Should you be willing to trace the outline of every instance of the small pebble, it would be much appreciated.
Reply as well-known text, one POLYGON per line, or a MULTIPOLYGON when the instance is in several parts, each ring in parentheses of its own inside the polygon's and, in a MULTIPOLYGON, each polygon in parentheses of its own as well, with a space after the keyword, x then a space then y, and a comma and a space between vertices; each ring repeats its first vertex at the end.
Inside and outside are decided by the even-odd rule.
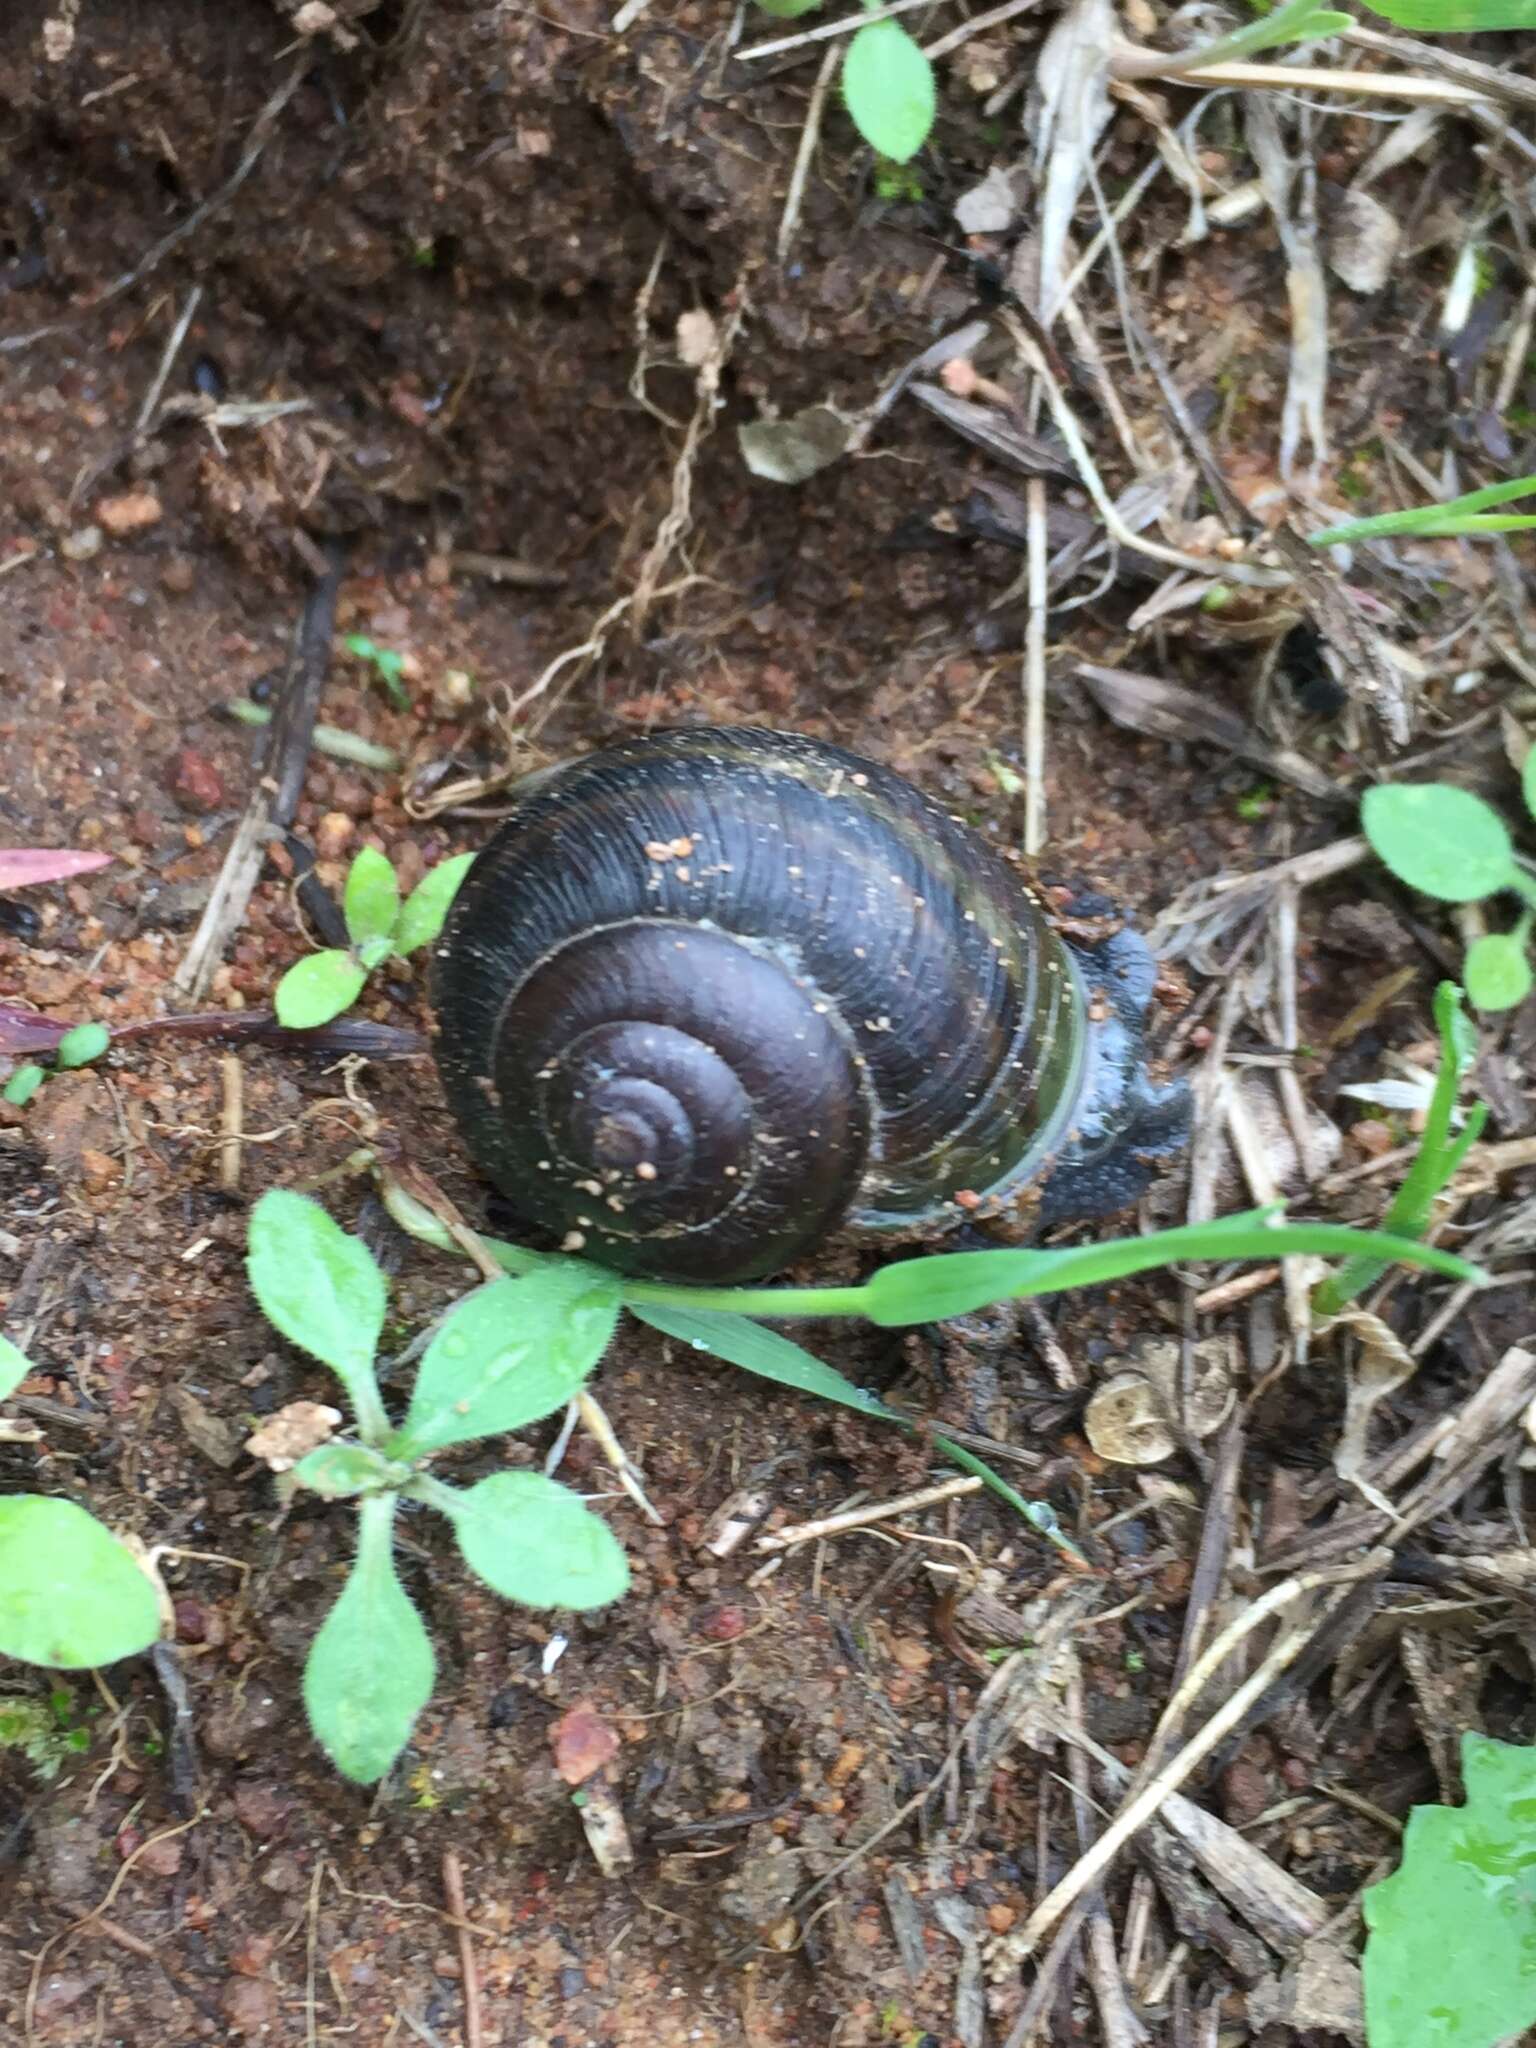
POLYGON ((103 543, 103 536, 100 526, 88 525, 67 536, 60 544, 60 552, 67 560, 81 562, 91 560, 100 550, 103 543))
POLYGON ((218 771, 207 757, 191 747, 183 747, 173 758, 167 779, 170 792, 184 809, 206 815, 225 803, 225 791, 218 771))
POLYGON ((196 579, 195 566, 189 557, 182 555, 173 555, 167 558, 160 571, 160 582, 166 591, 175 595, 187 595, 194 587, 196 579))
POLYGON ((133 491, 99 501, 95 509, 97 523, 112 537, 121 538, 133 535, 158 523, 164 514, 161 502, 154 493, 147 491, 133 491))
POLYGON ((354 819, 343 811, 327 812, 320 820, 314 837, 317 856, 323 860, 338 860, 353 838, 356 829, 354 819))
POLYGON ((1273 1801, 1269 1777, 1253 1763, 1239 1759, 1227 1767, 1221 1778, 1222 1815, 1230 1826, 1241 1828, 1257 1820, 1273 1801))

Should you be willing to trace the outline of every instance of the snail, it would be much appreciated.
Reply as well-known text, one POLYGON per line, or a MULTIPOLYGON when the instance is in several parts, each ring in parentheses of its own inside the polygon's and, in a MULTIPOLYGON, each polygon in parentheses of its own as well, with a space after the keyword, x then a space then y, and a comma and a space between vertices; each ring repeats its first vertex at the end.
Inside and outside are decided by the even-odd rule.
POLYGON ((832 745, 768 729, 715 727, 663 732, 535 773, 514 788, 511 813, 468 872, 434 955, 435 1051, 448 1102, 475 1159, 525 1222, 602 1264, 651 1278, 723 1284, 779 1271, 832 1234, 910 1242, 1023 1209, 1038 1224, 1105 1212, 1131 1201, 1188 1130, 1187 1089, 1153 1086, 1142 1065, 1142 1026, 1157 970, 1143 941, 1116 925, 1096 947, 1065 943, 1019 876, 976 835, 896 774, 832 745))

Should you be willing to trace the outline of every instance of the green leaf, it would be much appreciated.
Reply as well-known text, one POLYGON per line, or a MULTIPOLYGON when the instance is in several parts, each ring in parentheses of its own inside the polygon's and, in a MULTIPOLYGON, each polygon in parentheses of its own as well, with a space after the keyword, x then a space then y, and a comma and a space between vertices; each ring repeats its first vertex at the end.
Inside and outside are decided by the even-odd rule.
POLYGON ((1525 947, 1518 938, 1505 934, 1489 934, 1476 939, 1467 952, 1464 965, 1464 977, 1468 999, 1479 1009, 1494 1011, 1510 1009, 1522 1002, 1531 991, 1533 978, 1525 947))
POLYGON ((1274 1210, 1239 1213, 1207 1224, 1185 1226, 1137 1238, 1116 1239, 1053 1251, 974 1251, 901 1261, 876 1271, 862 1291, 861 1312, 884 1327, 941 1320, 1007 1299, 1035 1297, 1103 1283, 1192 1259, 1269 1259, 1294 1253, 1333 1256, 1367 1253, 1478 1282, 1482 1274, 1438 1249, 1387 1235, 1327 1224, 1267 1224, 1263 1218, 1274 1210))
POLYGON ((0 1500, 0 1654, 35 1664, 72 1670, 109 1664, 146 1649, 160 1634, 160 1613, 155 1587, 127 1547, 89 1513, 69 1500, 21 1494, 0 1500))
POLYGON ((0 1092, 0 1099, 16 1107, 24 1107, 29 1103, 47 1076, 42 1067, 33 1063, 26 1063, 16 1068, 0 1092))
POLYGON ((437 940, 455 896, 475 857, 471 852, 446 859, 430 870, 409 896, 400 914, 394 937, 394 950, 403 957, 437 940))
POLYGON ((559 1409, 578 1391, 612 1338, 620 1301, 618 1280, 578 1261, 554 1263, 524 1278, 495 1280, 475 1290, 456 1305, 438 1330, 421 1361, 404 1426, 385 1447, 391 1456, 410 1461, 448 1445, 520 1428, 559 1409))
POLYGON ((617 1601, 629 1588, 629 1571, 624 1551, 610 1529, 575 1493, 537 1472, 512 1471, 495 1474, 464 1491, 434 1483, 428 1498, 451 1519, 465 1563, 494 1591, 527 1607, 585 1611, 617 1601))
POLYGON ((1483 530, 1476 516, 1492 508, 1536 493, 1536 474, 1471 491, 1450 501, 1429 504, 1336 525, 1307 535, 1309 545, 1319 547, 1399 535, 1429 538, 1483 530))
MULTIPOLYGON (((1487 1104, 1474 1105, 1458 1138, 1451 1135, 1459 1086, 1477 1054, 1477 1033, 1461 1007, 1461 989, 1447 980, 1436 987, 1433 1013, 1441 1042, 1441 1059, 1419 1148, 1389 1207, 1384 1227, 1388 1235, 1419 1240, 1428 1231, 1435 1201, 1480 1135, 1487 1117, 1487 1104)), ((1323 1317, 1333 1316, 1385 1273, 1390 1261, 1376 1254, 1368 1243, 1349 1254, 1340 1268, 1321 1283, 1312 1296, 1315 1311, 1323 1317)))
POLYGON ((1514 854, 1508 830, 1499 814, 1481 798, 1452 784, 1377 785, 1366 792, 1361 805, 1361 824, 1372 849, 1398 879, 1428 896, 1453 903, 1478 900, 1510 885, 1514 854))
POLYGON ((33 1369, 31 1363, 23 1352, 10 1340, 0 1334, 0 1401, 10 1396, 33 1369))
POLYGON ((416 1720, 432 1693, 436 1662, 425 1626, 398 1579, 392 1552, 393 1495, 367 1497, 360 1506, 358 1553, 345 1587, 314 1640, 306 1665, 302 1689, 311 1729, 342 1775, 362 1785, 381 1779, 405 1747, 416 1720))
POLYGON ((1522 793, 1527 811, 1532 817, 1536 817, 1536 744, 1533 744, 1527 752, 1522 769, 1522 793))
POLYGON ((1427 34, 1456 34, 1526 30, 1536 27, 1536 0, 1366 0, 1367 9, 1410 31, 1427 34))
POLYGON ((1365 1892, 1363 1907, 1368 1933, 1363 1962, 1366 2025, 1371 2048, 1486 2048, 1521 2035, 1536 2019, 1536 1749, 1506 1744, 1469 1733, 1461 1738, 1466 1804, 1459 1808, 1419 1805, 1409 1814, 1399 1870, 1365 1892))
POLYGON ((327 1023, 347 1009, 354 1002, 366 983, 367 972, 349 951, 329 948, 300 960, 281 977, 275 992, 275 1009, 279 1022, 288 1029, 309 1029, 327 1023))
POLYGON ((366 1435, 382 1434, 382 1406, 371 1366, 386 1309, 386 1282, 368 1247, 345 1232, 318 1203, 287 1190, 269 1190, 256 1204, 249 1223, 247 1268, 252 1291, 267 1318, 281 1334, 331 1368, 344 1383, 366 1435))
POLYGON ((795 19, 816 9, 822 4, 822 0, 757 0, 757 4, 763 12, 774 18, 795 19))
POLYGON ((398 882, 394 867, 382 852, 365 844, 355 857, 348 872, 343 901, 343 910, 347 931, 354 947, 360 948, 369 940, 389 937, 393 934, 400 908, 398 882))
POLYGON ((912 37, 895 21, 887 20, 862 26, 851 39, 842 69, 842 90, 848 112, 860 134, 878 153, 897 162, 907 162, 921 149, 931 131, 937 110, 933 66, 912 37))
POLYGON ((106 1026, 96 1022, 88 1022, 72 1028, 60 1040, 54 1055, 57 1069, 62 1071, 81 1067, 101 1057, 107 1050, 110 1043, 110 1034, 106 1026))
POLYGON ((412 1477, 410 1468, 394 1463, 365 1445, 331 1441, 311 1452, 293 1468, 292 1477, 299 1485, 327 1499, 353 1498, 367 1492, 400 1488, 412 1477))
POLYGON ((1241 29, 1179 56, 1180 69, 1188 71, 1214 64, 1247 60, 1264 50, 1288 42, 1296 43, 1334 36, 1354 26, 1353 18, 1345 13, 1331 11, 1317 5, 1315 0, 1289 0, 1283 5, 1241 29))
POLYGON ((862 1388, 789 1339, 736 1313, 627 1302, 632 1314, 664 1334, 712 1354, 736 1366, 775 1383, 882 1419, 898 1419, 878 1396, 862 1388))

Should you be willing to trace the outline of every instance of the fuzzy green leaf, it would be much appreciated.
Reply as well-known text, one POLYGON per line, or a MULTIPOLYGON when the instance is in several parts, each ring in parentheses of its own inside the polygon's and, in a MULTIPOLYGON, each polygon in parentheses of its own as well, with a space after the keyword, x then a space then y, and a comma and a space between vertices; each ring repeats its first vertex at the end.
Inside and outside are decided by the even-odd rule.
POLYGON ((471 852, 442 861, 429 871, 411 893, 400 913, 394 936, 394 951, 404 957, 438 939, 452 903, 475 857, 471 852))
POLYGON ((371 1784, 383 1777, 407 1743, 416 1720, 432 1693, 436 1663, 425 1626, 398 1579, 392 1553, 393 1496, 381 1495, 365 1499, 359 1514, 359 1550, 346 1584, 313 1642, 304 1672, 303 1693, 310 1724, 319 1742, 344 1776, 360 1784, 371 1784))
POLYGON ((282 976, 275 991, 274 1004, 279 1022, 288 1029, 311 1029, 327 1023, 350 1007, 364 987, 368 973, 349 951, 329 948, 300 960, 282 976))
POLYGON ((9 1077, 0 1093, 0 1099, 16 1107, 26 1107, 46 1078, 46 1070, 34 1063, 26 1063, 17 1067, 9 1077))
POLYGON ((349 870, 344 890, 343 909, 347 931, 353 946, 360 949, 369 940, 387 939, 393 934, 400 911, 398 882, 393 865, 382 852, 365 844, 354 858, 349 870))
POLYGON ((66 1032, 59 1042, 55 1054, 56 1067, 61 1071, 79 1068, 101 1057, 107 1050, 110 1043, 110 1034, 106 1026, 96 1022, 89 1022, 77 1026, 66 1032))
POLYGON ((1522 770, 1522 793, 1527 811, 1532 817, 1536 817, 1536 745, 1532 745, 1526 755, 1522 770))
POLYGON ((1520 2035, 1536 2018, 1536 1749, 1509 1745, 1468 1733, 1461 1740, 1466 1803, 1463 1807, 1418 1806, 1409 1814, 1399 1870, 1364 1894, 1364 1916, 1369 1933, 1363 1963, 1367 2032, 1371 2048, 1485 2048, 1520 2035))
POLYGON ((1383 784, 1366 791, 1361 807, 1362 828, 1375 853, 1398 879, 1424 894, 1448 902, 1474 902, 1509 886, 1514 854, 1509 833, 1500 815, 1481 798, 1452 784, 1383 784))
POLYGON ((608 1526, 574 1493, 538 1472, 512 1471, 495 1474, 464 1491, 439 1485, 432 1488, 431 1501, 451 1519, 460 1549, 469 1567, 497 1593, 524 1606, 585 1611, 617 1601, 628 1589, 629 1573, 624 1551, 608 1526))
POLYGON ((467 1295, 447 1316, 422 1358, 404 1426, 385 1447, 389 1455, 408 1462, 445 1446, 523 1427, 561 1408, 577 1392, 606 1349, 616 1324, 620 1296, 617 1279, 579 1261, 555 1262, 523 1278, 495 1280, 467 1295))
POLYGON ((757 4, 763 12, 774 18, 794 19, 813 11, 822 4, 822 0, 757 0, 757 4))
POLYGON ((1468 998, 1479 1010, 1496 1011, 1514 1008, 1531 993, 1533 977, 1525 947, 1518 938, 1507 934, 1487 934, 1475 940, 1468 950, 1464 961, 1464 979, 1468 998))
POLYGON ((23 1352, 10 1340, 0 1334, 0 1401, 10 1396, 33 1369, 31 1363, 23 1352))
POLYGON ((249 1223, 247 1269, 253 1293, 267 1318, 281 1334, 331 1368, 345 1384, 360 1422, 377 1413, 379 1399, 371 1365, 386 1311, 386 1279, 365 1244, 344 1232, 318 1203, 287 1190, 269 1190, 256 1204, 249 1223))
POLYGON ((302 1487, 329 1499, 353 1498, 371 1491, 398 1489, 412 1477, 409 1468, 396 1465, 365 1445, 331 1441, 312 1451, 293 1468, 292 1477, 302 1487))
POLYGON ((142 1651, 155 1641, 161 1628, 157 1591, 128 1548, 94 1517, 70 1500, 21 1494, 0 1500, 0 1653, 29 1663, 66 1669, 102 1666, 142 1651))
POLYGON ((936 115, 936 91, 931 63, 913 38, 895 21, 887 20, 862 26, 851 39, 842 69, 842 92, 850 116, 862 137, 880 154, 897 162, 908 162, 925 144, 936 115))

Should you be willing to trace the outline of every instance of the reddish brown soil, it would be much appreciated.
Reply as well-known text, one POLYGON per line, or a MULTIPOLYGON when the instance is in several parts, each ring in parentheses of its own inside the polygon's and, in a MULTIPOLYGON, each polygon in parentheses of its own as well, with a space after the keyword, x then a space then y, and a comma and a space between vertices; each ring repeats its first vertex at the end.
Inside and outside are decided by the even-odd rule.
MULTIPOLYGON (((964 317, 975 290, 945 209, 991 156, 964 124, 926 202, 882 207, 861 184, 839 116, 787 271, 770 259, 806 78, 726 85, 715 6, 656 6, 615 42, 604 3, 353 6, 360 48, 316 53, 248 180, 172 253, 104 307, 88 304, 229 177, 294 41, 266 1, 93 0, 66 63, 39 56, 40 3, 0 21, 0 324, 61 331, 0 357, 0 841, 108 850, 105 873, 31 895, 43 922, 35 944, 0 937, 0 995, 114 1025, 180 1006, 170 982, 252 782, 253 740, 216 710, 284 660, 316 545, 341 534, 352 548, 338 625, 408 654, 409 712, 339 652, 322 716, 405 754, 405 779, 313 759, 295 829, 340 865, 367 838, 413 875, 490 829, 473 815, 411 816, 405 794, 672 720, 763 720, 838 739, 891 761, 1011 844, 1021 719, 1016 655, 979 652, 1020 556, 934 531, 988 465, 911 405, 855 459, 790 492, 745 476, 732 430, 762 403, 865 402, 906 358, 964 317), (631 587, 668 502, 679 439, 632 396, 638 320, 657 359, 645 395, 677 421, 695 402, 672 341, 679 313, 728 314, 750 309, 692 479, 693 531, 662 577, 698 576, 512 730, 495 715, 631 587), (309 403, 270 425, 133 427, 191 286, 203 294, 167 390, 309 403), (517 556, 561 580, 528 590, 455 572, 454 550, 517 556), (110 529, 130 491, 153 494, 152 521, 121 540, 110 529)), ((62 2044, 464 2040, 459 1955, 442 1888, 446 1852, 463 1863, 489 2044, 720 2046, 949 2040, 959 1948, 930 1923, 927 1970, 902 1967, 883 1894, 950 1892, 994 1930, 1027 1911, 1061 1863, 1036 1868, 1038 1780, 1020 1751, 938 1857, 906 1826, 786 1929, 786 1903, 922 1789, 965 1721, 986 1669, 966 1661, 921 1569, 869 1599, 896 1552, 878 1537, 852 1537, 752 1588, 753 1556, 711 1560, 699 1537, 731 1490, 757 1476, 787 1519, 903 1487, 922 1466, 899 1440, 628 1333, 601 1370, 600 1395, 644 1473, 663 1526, 613 1505, 636 1581, 623 1606, 569 1626, 569 1648, 546 1676, 547 1623, 498 1602, 455 1568, 437 1526, 406 1524, 403 1568, 439 1648, 439 1692, 403 1767, 372 1800, 331 1775, 304 1728, 298 1672, 349 1548, 347 1515, 304 1497, 286 1511, 240 1446, 254 1419, 328 1385, 257 1318, 241 1269, 248 1200, 331 1169, 378 1128, 479 1217, 486 1209, 423 1061, 336 1071, 288 1050, 244 1051, 246 1149, 238 1198, 219 1190, 217 1055, 157 1040, 0 1114, 0 1316, 34 1356, 41 1445, 0 1445, 0 1486, 68 1491, 167 1554, 200 1764, 192 1812, 177 1809, 163 1695, 144 1661, 60 1686, 59 1718, 88 1744, 49 1782, 9 1755, 0 1825, 0 2033, 62 2044), (622 1881, 599 1878, 549 1751, 556 1717, 586 1697, 623 1736, 620 1787, 640 1861, 622 1881)), ((1069 658, 1113 651, 1115 604, 1053 625, 1051 859, 1150 909, 1199 874, 1326 837, 1326 820, 1277 798, 1239 816, 1254 770, 1115 733, 1078 691, 1069 658)), ((1046 1452, 1034 1484, 1071 1524, 1137 1508, 1136 1475, 1100 1469, 1030 1350, 1014 1352, 1001 1390, 929 1341, 833 1331, 821 1349, 853 1377, 1046 1452)), ((1092 1636, 1092 1729, 1132 1760, 1162 1698, 1189 1574, 1190 1519, 1142 1514, 1121 1527, 1126 1584, 1145 1604, 1092 1636)), ((1179 290, 1244 321, 1258 404, 1284 371, 1278 256, 1270 236, 1210 247, 1179 290)), ((304 944, 288 883, 270 867, 210 994, 221 1007, 260 1004, 304 944)), ((350 1183, 333 1193, 394 1266, 394 1349, 455 1291, 455 1267, 402 1244, 350 1183)), ((1015 1606, 1058 1583, 1057 1561, 990 1502, 928 1521, 1002 1568, 1015 1606)), ((1171 1293, 1121 1291, 1068 1313, 1073 1351, 1094 1362, 1166 1312, 1171 1293)), ((1381 1844, 1345 1816, 1293 1866, 1326 1892, 1347 1895, 1381 1844)), ((383 1022, 422 1022, 419 985, 402 972, 363 1005, 383 1022)), ((1259 654, 1207 645, 1201 674, 1242 699, 1259 654)), ((495 1447, 458 1458, 461 1476, 493 1469, 495 1447)))

